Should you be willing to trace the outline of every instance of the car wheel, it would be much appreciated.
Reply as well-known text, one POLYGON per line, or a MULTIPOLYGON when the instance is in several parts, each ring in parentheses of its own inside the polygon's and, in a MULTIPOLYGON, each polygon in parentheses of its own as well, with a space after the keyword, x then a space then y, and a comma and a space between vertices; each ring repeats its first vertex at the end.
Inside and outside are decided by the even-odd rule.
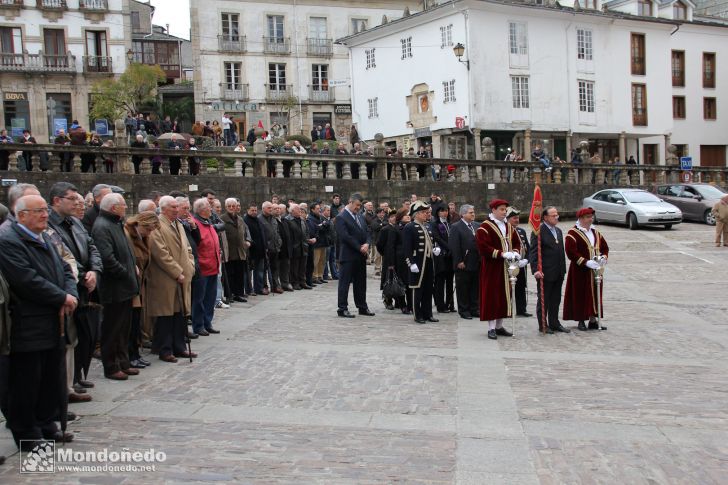
POLYGON ((711 210, 706 210, 703 217, 703 221, 707 224, 712 226, 716 225, 716 220, 714 215, 713 215, 711 210))
POLYGON ((630 230, 635 230, 639 228, 639 224, 637 218, 635 214, 630 212, 627 216, 627 220, 628 224, 630 230))
POLYGON ((670 230, 673 226, 672 224, 665 224, 664 227, 666 230, 670 230))

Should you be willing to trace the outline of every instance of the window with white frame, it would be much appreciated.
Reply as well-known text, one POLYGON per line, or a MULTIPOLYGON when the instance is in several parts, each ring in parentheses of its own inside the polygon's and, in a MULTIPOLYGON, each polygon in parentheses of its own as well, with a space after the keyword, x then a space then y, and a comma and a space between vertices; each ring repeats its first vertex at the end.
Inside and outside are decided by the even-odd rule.
POLYGON ((378 112, 378 97, 374 97, 376 98, 372 98, 368 99, 368 118, 370 119, 379 117, 378 112))
POLYGON ((401 47, 402 51, 401 55, 401 59, 412 58, 412 36, 405 38, 401 39, 401 47))
POLYGON ((527 109, 530 107, 529 84, 529 76, 512 76, 512 88, 513 108, 518 109, 527 109))
POLYGON ((509 43, 510 53, 516 55, 524 55, 528 54, 528 45, 527 28, 525 23, 509 22, 509 43))
POLYGON ((224 62, 225 78, 225 83, 226 89, 231 90, 237 90, 241 89, 241 79, 242 63, 238 62, 224 62))
POLYGON ((374 68, 376 67, 375 58, 375 48, 371 48, 373 49, 369 49, 365 50, 366 58, 366 69, 374 68))
POLYGON ((578 59, 590 61, 593 60, 592 30, 578 28, 577 31, 577 51, 578 59))
POLYGON ((445 103, 454 102, 456 101, 455 92, 455 80, 451 80, 447 81, 443 81, 443 85, 444 94, 443 98, 445 103))
POLYGON ((452 33, 453 24, 448 24, 450 25, 440 27, 441 39, 441 49, 449 46, 453 46, 452 33))
POLYGON ((579 108, 580 112, 591 113, 595 113, 594 86, 594 82, 592 81, 578 80, 579 108))

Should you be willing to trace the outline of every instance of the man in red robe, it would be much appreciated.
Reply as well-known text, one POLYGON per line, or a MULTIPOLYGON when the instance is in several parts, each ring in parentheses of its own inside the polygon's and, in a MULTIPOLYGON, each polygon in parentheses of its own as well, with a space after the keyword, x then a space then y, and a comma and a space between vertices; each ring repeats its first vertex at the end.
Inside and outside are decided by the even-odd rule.
MULTIPOLYGON (((609 248, 606 241, 600 232, 592 227, 595 211, 591 208, 582 208, 577 213, 578 220, 575 226, 569 230, 565 238, 565 249, 567 257, 571 262, 567 277, 563 316, 564 320, 578 321, 578 330, 587 331, 585 321, 589 320, 589 330, 600 329, 597 320, 598 310, 602 300, 601 287, 598 302, 596 296, 595 270, 602 272, 607 262, 609 248)), ((603 305, 600 313, 599 318, 603 318, 603 305)), ((607 327, 601 326, 602 331, 607 327)))
POLYGON ((503 318, 512 317, 511 288, 506 263, 506 259, 520 259, 521 246, 519 237, 513 226, 506 221, 508 202, 501 199, 495 199, 488 204, 492 211, 487 220, 483 222, 476 232, 476 241, 481 258, 480 281, 480 321, 488 321, 489 326, 488 339, 497 339, 497 335, 506 336, 513 336, 502 325, 503 318))

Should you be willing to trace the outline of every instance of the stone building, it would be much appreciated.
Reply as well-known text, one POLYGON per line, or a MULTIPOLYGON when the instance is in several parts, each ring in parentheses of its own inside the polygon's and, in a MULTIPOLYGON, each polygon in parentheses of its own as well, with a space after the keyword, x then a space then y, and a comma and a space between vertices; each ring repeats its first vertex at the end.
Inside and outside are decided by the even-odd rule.
POLYGON ((23 129, 30 129, 39 142, 48 142, 56 130, 69 127, 75 119, 87 129, 93 120, 89 120, 90 88, 95 82, 105 77, 121 75, 127 66, 127 52, 131 47, 131 28, 129 16, 129 0, 3 0, 0 4, 0 95, 2 99, 2 125, 11 133, 19 136, 23 129))
POLYGON ((720 61, 728 57, 728 25, 721 20, 695 17, 691 0, 615 0, 602 4, 601 0, 504 2, 496 0, 456 0, 336 41, 349 47, 352 78, 353 119, 362 138, 370 141, 379 131, 389 143, 416 147, 432 143, 434 155, 451 158, 481 158, 481 139, 492 139, 495 159, 503 159, 511 149, 528 156, 539 143, 553 156, 569 159, 571 150, 586 140, 590 153, 604 160, 634 156, 640 163, 659 164, 688 155, 703 166, 725 166, 728 125, 728 63, 720 61), (666 149, 675 144, 674 155, 666 149))
POLYGON ((424 3, 417 1, 378 0, 363 2, 348 0, 289 1, 279 0, 262 1, 242 0, 191 0, 191 22, 193 53, 195 61, 195 115, 198 120, 219 120, 225 112, 232 115, 238 135, 244 140, 248 129, 261 123, 267 129, 278 123, 282 133, 309 134, 313 126, 331 123, 340 139, 346 140, 351 123, 350 75, 347 49, 333 44, 333 39, 372 28, 385 20, 401 17, 406 9, 420 10, 424 3))

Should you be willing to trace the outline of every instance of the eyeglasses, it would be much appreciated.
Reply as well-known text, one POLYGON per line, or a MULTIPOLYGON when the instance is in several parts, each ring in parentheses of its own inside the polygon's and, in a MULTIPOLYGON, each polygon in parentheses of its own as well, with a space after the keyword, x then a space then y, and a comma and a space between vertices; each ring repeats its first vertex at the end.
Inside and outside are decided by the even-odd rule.
POLYGON ((46 215, 49 211, 50 210, 46 207, 44 208, 28 209, 24 209, 17 212, 31 212, 35 214, 41 214, 46 213, 46 215))

